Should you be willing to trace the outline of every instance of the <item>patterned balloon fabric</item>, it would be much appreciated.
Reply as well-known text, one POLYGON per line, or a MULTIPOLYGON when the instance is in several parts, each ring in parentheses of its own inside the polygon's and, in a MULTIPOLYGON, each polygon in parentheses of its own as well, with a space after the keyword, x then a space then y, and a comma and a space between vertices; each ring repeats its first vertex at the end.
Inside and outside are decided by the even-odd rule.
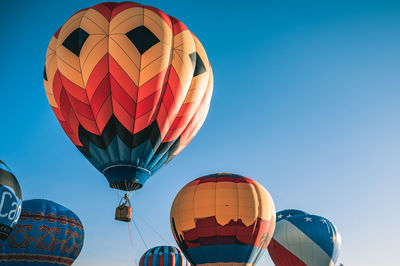
POLYGON ((282 219, 277 222, 273 238, 268 248, 269 253, 276 266, 334 266, 337 260, 341 246, 341 237, 335 226, 328 220, 320 216, 310 215, 306 214, 291 215, 282 219))
POLYGON ((155 8, 131 2, 103 3, 77 12, 54 34, 48 46, 44 71, 44 84, 48 100, 63 129, 73 143, 96 168, 104 174, 113 188, 130 191, 140 189, 148 178, 177 155, 190 142, 202 125, 207 116, 213 89, 213 74, 205 51, 199 40, 186 27, 183 23, 155 8))
POLYGON ((159 246, 150 249, 144 253, 139 262, 139 266, 162 266, 166 265, 171 266, 190 266, 190 263, 186 259, 182 252, 178 248, 170 246, 159 246))
POLYGON ((232 266, 255 265, 258 260, 266 249, 272 237, 275 226, 275 208, 271 197, 265 188, 252 179, 238 175, 225 173, 201 177, 189 183, 179 192, 174 201, 171 210, 171 225, 174 236, 179 246, 191 263, 195 265, 227 265, 232 266))
POLYGON ((1 245, 0 254, 1 265, 10 266, 37 266, 44 265, 48 266, 67 265, 71 265, 78 256, 82 248, 84 240, 84 232, 82 224, 78 217, 70 210, 52 201, 39 199, 23 201, 20 219, 7 240, 1 245))

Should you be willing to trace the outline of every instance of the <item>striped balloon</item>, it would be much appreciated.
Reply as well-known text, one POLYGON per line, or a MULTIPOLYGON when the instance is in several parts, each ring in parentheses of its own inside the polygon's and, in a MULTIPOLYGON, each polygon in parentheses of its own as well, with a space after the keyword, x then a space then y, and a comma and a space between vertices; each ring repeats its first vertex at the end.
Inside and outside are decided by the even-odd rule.
POLYGON ((341 243, 341 237, 336 228, 331 222, 324 218, 319 216, 306 214, 288 217, 277 222, 273 238, 268 248, 269 253, 276 266, 333 266, 336 262, 340 251, 341 243))
POLYGON ((156 8, 132 2, 111 3, 107 2, 78 11, 53 35, 48 47, 43 78, 47 98, 61 126, 72 142, 81 152, 107 179, 112 188, 130 191, 140 189, 149 177, 175 157, 194 137, 206 119, 213 90, 213 74, 205 51, 200 42, 182 22, 156 8))
POLYGON ((0 160, 0 239, 3 240, 7 239, 7 238, 13 229, 16 225, 20 215, 21 211, 22 199, 22 195, 19 183, 15 176, 4 162, 0 160))
POLYGON ((176 197, 171 208, 171 227, 176 241, 183 252, 191 263, 195 265, 212 266, 210 265, 243 266, 254 265, 261 257, 272 237, 275 225, 275 207, 271 197, 265 188, 252 179, 243 176, 227 173, 222 173, 199 177, 182 188, 176 197))
POLYGON ((183 254, 178 248, 170 246, 159 246, 150 249, 144 253, 139 262, 139 266, 189 266, 191 265, 186 259, 183 254))

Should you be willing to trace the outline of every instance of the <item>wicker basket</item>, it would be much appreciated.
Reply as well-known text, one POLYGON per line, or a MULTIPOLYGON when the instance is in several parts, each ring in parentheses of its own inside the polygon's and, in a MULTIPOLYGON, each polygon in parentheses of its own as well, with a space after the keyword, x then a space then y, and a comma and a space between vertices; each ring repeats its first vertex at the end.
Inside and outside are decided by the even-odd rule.
POLYGON ((129 206, 118 206, 116 209, 115 216, 115 220, 127 222, 130 222, 132 217, 132 208, 129 206))

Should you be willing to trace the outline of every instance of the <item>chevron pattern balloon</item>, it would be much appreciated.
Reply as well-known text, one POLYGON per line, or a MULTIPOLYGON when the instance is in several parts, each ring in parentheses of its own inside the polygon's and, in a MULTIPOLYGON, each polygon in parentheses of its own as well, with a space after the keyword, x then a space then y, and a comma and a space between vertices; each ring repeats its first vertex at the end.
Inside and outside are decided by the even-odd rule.
POLYGON ((140 266, 189 266, 191 265, 186 259, 182 252, 178 248, 170 246, 159 246, 150 249, 144 253, 140 260, 139 265, 140 266))
POLYGON ((213 75, 206 53, 200 42, 187 28, 183 23, 155 8, 131 2, 103 3, 77 12, 54 34, 48 46, 44 71, 44 84, 48 100, 63 129, 73 143, 96 168, 106 176, 111 187, 129 191, 141 188, 148 178, 162 166, 170 161, 190 142, 202 125, 207 115, 213 88, 213 75))
POLYGON ((82 224, 79 218, 71 211, 65 207, 52 201, 41 199, 23 201, 22 210, 19 221, 7 240, 2 243, 0 250, 0 264, 4 266, 60 266, 71 265, 78 256, 82 248, 84 239, 84 233, 82 224))
POLYGON ((304 214, 302 215, 296 215, 284 218, 277 222, 273 237, 268 247, 269 254, 276 266, 334 266, 338 257, 341 245, 341 237, 335 226, 328 220, 320 216, 304 214))

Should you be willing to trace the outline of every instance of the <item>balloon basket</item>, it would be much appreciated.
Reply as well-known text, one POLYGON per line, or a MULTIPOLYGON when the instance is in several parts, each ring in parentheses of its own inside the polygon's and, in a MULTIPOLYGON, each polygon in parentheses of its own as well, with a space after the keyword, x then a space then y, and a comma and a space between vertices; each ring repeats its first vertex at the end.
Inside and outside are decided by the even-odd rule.
POLYGON ((132 218, 132 208, 129 206, 119 206, 116 208, 115 215, 115 220, 126 222, 130 222, 132 218))

